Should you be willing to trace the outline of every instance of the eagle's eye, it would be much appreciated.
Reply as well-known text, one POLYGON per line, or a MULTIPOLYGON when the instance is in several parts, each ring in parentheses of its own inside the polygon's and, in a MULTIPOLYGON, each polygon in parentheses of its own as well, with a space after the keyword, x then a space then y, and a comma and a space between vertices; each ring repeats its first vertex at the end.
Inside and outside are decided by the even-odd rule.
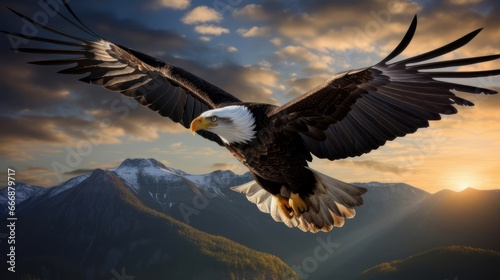
POLYGON ((213 116, 209 119, 213 122, 216 122, 220 119, 216 116, 213 116))

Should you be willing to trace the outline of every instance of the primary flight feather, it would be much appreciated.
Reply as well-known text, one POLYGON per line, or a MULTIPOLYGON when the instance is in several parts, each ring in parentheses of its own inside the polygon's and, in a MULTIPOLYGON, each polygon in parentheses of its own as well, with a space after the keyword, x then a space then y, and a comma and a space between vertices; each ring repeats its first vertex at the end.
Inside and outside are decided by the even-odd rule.
POLYGON ((451 90, 475 94, 496 94, 494 90, 439 80, 434 78, 470 78, 500 75, 500 70, 458 72, 454 71, 438 71, 442 68, 462 66, 499 59, 500 54, 443 61, 428 61, 462 47, 475 37, 482 29, 476 30, 445 46, 419 55, 391 63, 409 44, 416 30, 417 20, 415 16, 403 40, 385 59, 372 66, 337 74, 323 84, 282 106, 259 103, 242 102, 231 94, 184 70, 137 51, 106 40, 95 33, 81 22, 65 1, 69 17, 54 10, 70 24, 92 36, 95 40, 88 40, 67 34, 35 21, 16 11, 11 10, 21 18, 64 39, 33 37, 13 32, 3 32, 13 36, 56 45, 62 48, 14 48, 18 51, 42 54, 68 55, 68 58, 30 62, 39 65, 73 65, 58 73, 69 74, 87 74, 81 81, 102 86, 130 97, 147 107, 200 135, 225 147, 249 169, 255 181, 232 189, 243 194, 262 211, 270 214, 274 220, 309 232, 329 231, 335 226, 342 227, 345 218, 352 218, 356 214, 353 208, 363 204, 362 196, 367 190, 334 179, 308 167, 313 155, 331 160, 358 156, 384 145, 386 141, 404 136, 428 125, 430 120, 439 120, 442 114, 457 114, 455 105, 472 106, 471 102, 455 95, 451 90))

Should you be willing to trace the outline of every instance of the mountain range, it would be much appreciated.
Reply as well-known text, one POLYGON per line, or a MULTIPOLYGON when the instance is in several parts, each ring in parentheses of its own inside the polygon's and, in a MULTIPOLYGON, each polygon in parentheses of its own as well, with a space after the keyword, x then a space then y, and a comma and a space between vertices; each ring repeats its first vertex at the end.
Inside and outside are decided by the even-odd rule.
MULTIPOLYGON (((116 169, 107 171, 98 169, 91 173, 73 179, 56 187, 45 189, 23 185, 17 187, 18 196, 16 214, 16 273, 7 272, 6 268, 1 270, 7 279, 224 279, 291 279, 298 278, 296 273, 280 259, 272 255, 256 251, 225 238, 204 233, 176 220, 171 217, 148 206, 155 201, 147 188, 139 189, 137 184, 126 182, 132 178, 161 181, 169 176, 177 177, 176 171, 166 168, 156 161, 142 160, 128 160, 116 169)), ((1 242, 1 252, 7 251, 7 242, 1 242)), ((172 184, 166 186, 175 193, 176 185, 172 184)), ((2 264, 6 263, 5 254, 1 254, 2 264)), ((2 201, 7 196, 2 194, 2 201)))
MULTIPOLYGON (((19 224, 16 230, 18 265, 23 264, 27 273, 45 279, 119 279, 120 272, 142 279, 257 279, 332 279, 365 279, 377 270, 361 274, 369 268, 445 246, 458 245, 499 251, 500 226, 496 215, 500 210, 500 191, 467 189, 461 192, 445 190, 432 194, 402 183, 353 183, 368 189, 364 206, 358 208, 356 218, 347 221, 343 228, 335 228, 332 232, 314 234, 302 232, 273 221, 269 215, 262 213, 241 194, 233 192, 229 188, 251 181, 250 174, 238 175, 230 171, 216 171, 208 174, 194 175, 166 166, 153 159, 126 159, 117 169, 99 170, 76 177, 55 187, 47 188, 18 184, 16 190, 19 224), (80 278, 68 277, 76 272, 80 278)), ((0 204, 6 204, 6 188, 0 191, 0 204)), ((0 246, 2 253, 7 243, 1 242, 0 246)), ((458 279, 474 279, 463 276, 457 275, 458 279)), ((6 215, 3 207, 0 213, 6 215)))

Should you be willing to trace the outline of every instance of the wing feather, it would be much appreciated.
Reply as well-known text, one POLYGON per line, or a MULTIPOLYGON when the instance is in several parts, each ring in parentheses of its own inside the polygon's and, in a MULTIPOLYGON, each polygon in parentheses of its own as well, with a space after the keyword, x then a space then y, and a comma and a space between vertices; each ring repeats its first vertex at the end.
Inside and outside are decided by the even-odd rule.
POLYGON ((473 106, 472 102, 455 95, 451 90, 475 94, 496 94, 495 90, 446 81, 436 80, 436 78, 474 78, 500 75, 500 69, 477 71, 439 71, 440 68, 462 66, 499 59, 500 54, 451 60, 427 62, 430 60, 453 51, 467 44, 482 30, 478 29, 440 48, 412 57, 394 62, 388 63, 402 53, 409 44, 416 30, 417 18, 415 17, 402 41, 388 56, 372 67, 344 72, 335 75, 322 85, 276 109, 270 116, 281 119, 283 131, 300 133, 310 152, 321 158, 336 159, 358 156, 384 145, 388 141, 414 132, 419 128, 427 127, 430 120, 440 120, 442 114, 454 114, 458 112, 454 105, 473 106), (304 126, 313 120, 315 125, 304 126))
POLYGON ((368 144, 368 146, 379 146, 384 144, 384 142, 385 141, 379 140, 384 138, 380 131, 376 129, 374 129, 374 125, 373 124, 370 120, 365 117, 364 117, 362 113, 358 111, 354 112, 352 112, 352 116, 353 120, 355 120, 362 129, 362 132, 359 133, 370 137, 364 137, 368 144))
MULTIPOLYGON (((388 66, 395 65, 399 65, 403 66, 403 65, 412 63, 416 63, 432 59, 448 53, 460 48, 470 42, 483 28, 480 28, 446 45, 431 51, 403 60, 391 64, 387 64, 388 66)), ((414 21, 416 24, 417 19, 415 15, 413 22, 414 21)), ((384 62, 379 63, 380 65, 384 65, 386 61, 382 61, 384 62)))
POLYGON ((490 61, 500 58, 500 55, 490 55, 486 56, 477 57, 469 58, 465 58, 459 59, 449 60, 434 62, 424 63, 411 66, 411 65, 407 66, 408 70, 414 68, 421 70, 441 68, 454 67, 459 66, 463 66, 473 64, 490 61))
MULTIPOLYGON (((126 96, 132 97, 143 105, 160 114, 182 124, 184 127, 188 128, 192 120, 206 110, 213 109, 224 103, 241 102, 236 97, 190 73, 180 68, 168 64, 145 54, 103 39, 86 26, 75 14, 66 1, 63 1, 69 16, 65 15, 47 3, 56 13, 79 31, 90 35, 93 39, 89 40, 57 30, 44 24, 37 22, 14 10, 10 10, 24 20, 54 35, 60 35, 62 39, 46 38, 39 36, 31 37, 18 33, 1 31, 10 35, 39 42, 52 44, 59 47, 49 48, 15 48, 16 51, 39 54, 66 55, 71 57, 48 60, 33 61, 32 64, 43 65, 69 65, 70 67, 60 70, 60 74, 89 74, 79 80, 88 83, 100 85, 112 91, 119 92, 126 96)), ((210 140, 223 144, 219 137, 213 134, 205 132, 198 133, 210 140)))

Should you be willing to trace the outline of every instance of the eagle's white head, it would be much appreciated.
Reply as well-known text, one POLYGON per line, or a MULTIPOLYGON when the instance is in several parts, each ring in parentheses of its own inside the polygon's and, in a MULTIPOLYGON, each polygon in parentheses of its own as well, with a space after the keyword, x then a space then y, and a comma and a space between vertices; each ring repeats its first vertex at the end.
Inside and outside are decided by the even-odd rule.
POLYGON ((190 128, 193 135, 196 131, 205 130, 217 134, 226 144, 241 143, 245 143, 254 139, 256 134, 255 127, 255 119, 252 113, 247 107, 240 105, 234 105, 225 107, 206 111, 191 122, 190 128))

